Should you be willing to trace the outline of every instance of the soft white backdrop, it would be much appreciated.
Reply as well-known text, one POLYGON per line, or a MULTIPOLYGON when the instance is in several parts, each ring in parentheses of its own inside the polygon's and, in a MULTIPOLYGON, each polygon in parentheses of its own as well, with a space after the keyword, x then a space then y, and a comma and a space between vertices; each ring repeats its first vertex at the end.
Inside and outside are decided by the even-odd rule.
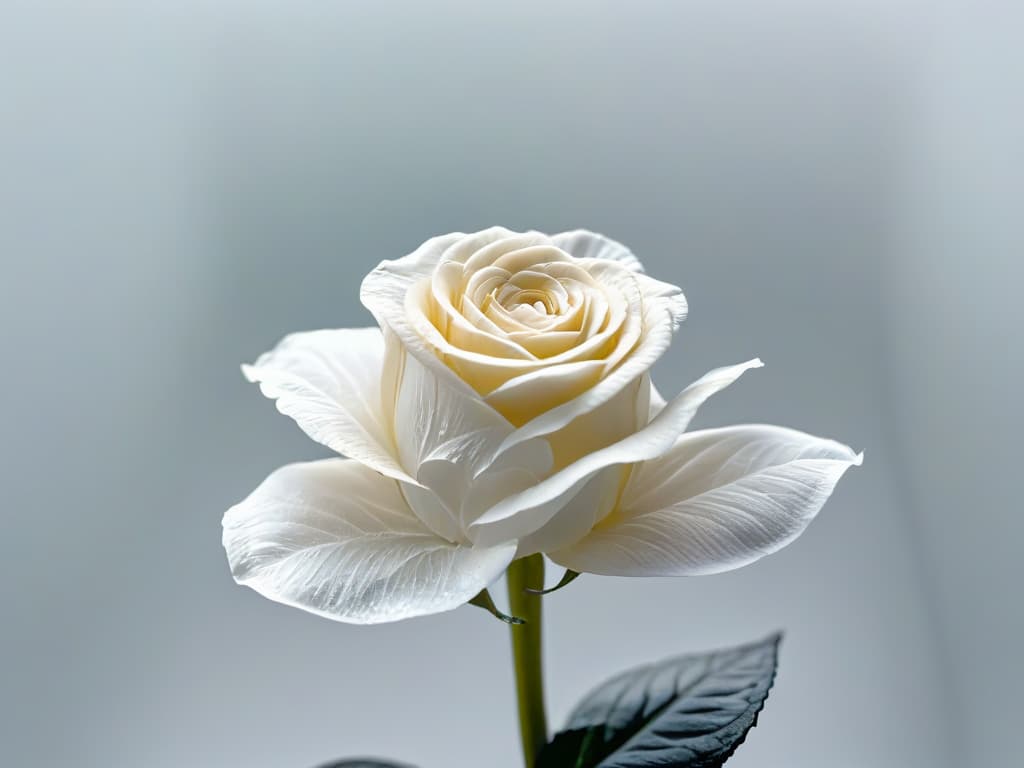
POLYGON ((692 314, 658 370, 660 388, 672 393, 711 367, 758 355, 768 364, 707 405, 699 425, 769 420, 840 439, 867 453, 805 536, 784 552, 739 572, 695 580, 581 579, 548 601, 548 672, 554 725, 597 679, 637 662, 787 631, 779 679, 759 725, 730 765, 808 767, 1013 765, 1024 634, 1015 543, 1024 532, 1015 480, 1021 365, 1020 253, 1022 12, 1012 3, 837 1, 516 4, 501 10, 475 3, 367 5, 233 1, 218 3, 0 3, 0 301, 4 558, 0 558, 0 764, 34 766, 311 766, 327 757, 374 752, 437 768, 518 765, 506 630, 475 608, 385 627, 344 627, 273 604, 231 583, 220 545, 219 515, 279 463, 323 455, 236 370, 290 330, 370 323, 356 299, 362 273, 438 232, 487 226, 598 229, 631 245, 655 275, 685 287, 692 314))

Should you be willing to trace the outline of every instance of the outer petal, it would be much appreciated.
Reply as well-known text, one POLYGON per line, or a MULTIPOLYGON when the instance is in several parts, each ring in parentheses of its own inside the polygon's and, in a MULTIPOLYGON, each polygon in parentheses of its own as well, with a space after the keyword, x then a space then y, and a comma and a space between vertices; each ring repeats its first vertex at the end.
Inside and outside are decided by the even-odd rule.
POLYGON ((475 395, 455 386, 399 346, 402 374, 395 407, 395 437, 402 464, 429 493, 407 488, 407 497, 415 513, 438 534, 452 541, 465 540, 465 525, 476 518, 500 498, 534 485, 551 470, 552 450, 543 438, 529 441, 495 459, 497 449, 514 428, 475 395))
POLYGON ((615 465, 604 469, 592 475, 568 501, 563 509, 542 527, 519 540, 517 556, 524 556, 535 553, 556 551, 574 544, 591 531, 598 522, 611 513, 618 503, 624 481, 629 475, 629 466, 615 465))
POLYGON ((374 316, 381 327, 393 331, 405 349, 439 377, 468 394, 473 394, 473 390, 435 354, 429 344, 433 343, 435 348, 443 344, 444 339, 436 328, 425 326, 414 327, 406 311, 406 299, 412 289, 424 281, 429 281, 434 269, 443 255, 456 245, 469 253, 483 245, 515 234, 501 227, 494 227, 469 236, 460 232, 435 237, 425 242, 414 252, 400 259, 383 261, 365 277, 360 288, 361 301, 374 316))
POLYGON ((607 575, 644 576, 670 576, 710 574, 742 567, 785 546, 799 535, 819 511, 843 473, 863 458, 844 445, 779 426, 748 425, 695 432, 681 437, 667 455, 636 467, 619 508, 577 544, 550 555, 556 562, 572 570, 607 575))
POLYGON ((575 257, 580 258, 596 258, 620 262, 634 272, 644 272, 643 266, 637 257, 624 245, 603 235, 583 229, 579 229, 554 235, 552 239, 555 245, 575 257))
POLYGON ((331 459, 285 466, 271 474, 246 500, 228 510, 224 518, 223 541, 234 578, 270 599, 339 621, 363 624, 385 622, 453 609, 466 602, 500 575, 514 556, 514 543, 488 549, 454 545, 431 533, 408 509, 397 483, 352 460, 331 459))
POLYGON ((253 365, 243 365, 243 372, 250 381, 260 383, 264 395, 277 401, 278 410, 294 419, 311 438, 342 454, 359 461, 390 477, 412 481, 399 463, 382 406, 381 393, 393 388, 385 382, 398 376, 398 370, 386 371, 384 342, 380 330, 375 328, 312 331, 286 336, 272 351, 263 354, 253 365))
POLYGON ((763 365, 758 358, 745 363, 713 370, 689 386, 661 411, 646 427, 611 445, 586 455, 543 481, 503 500, 477 519, 470 529, 470 538, 479 543, 491 543, 528 536, 550 521, 596 472, 616 464, 629 464, 656 458, 668 451, 688 425, 699 407, 708 397, 732 383, 745 371, 763 365))

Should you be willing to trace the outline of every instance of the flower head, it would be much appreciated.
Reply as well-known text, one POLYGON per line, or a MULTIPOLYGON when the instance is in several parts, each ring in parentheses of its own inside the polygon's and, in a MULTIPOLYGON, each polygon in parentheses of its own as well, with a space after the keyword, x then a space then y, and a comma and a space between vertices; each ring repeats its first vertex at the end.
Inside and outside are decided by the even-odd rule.
POLYGON ((761 361, 755 360, 711 371, 667 403, 656 392, 648 375, 687 313, 682 290, 645 275, 638 260, 622 244, 583 230, 551 236, 493 228, 469 235, 457 233, 431 239, 405 258, 381 263, 363 282, 362 299, 381 327, 315 331, 290 335, 243 372, 311 437, 347 457, 284 466, 224 516, 224 542, 234 577, 267 597, 342 621, 368 624, 457 608, 485 588, 517 557, 539 552, 574 571, 619 575, 696 575, 740 568, 796 539, 819 510, 844 471, 861 460, 845 445, 780 427, 744 426, 684 433, 699 405, 761 361))

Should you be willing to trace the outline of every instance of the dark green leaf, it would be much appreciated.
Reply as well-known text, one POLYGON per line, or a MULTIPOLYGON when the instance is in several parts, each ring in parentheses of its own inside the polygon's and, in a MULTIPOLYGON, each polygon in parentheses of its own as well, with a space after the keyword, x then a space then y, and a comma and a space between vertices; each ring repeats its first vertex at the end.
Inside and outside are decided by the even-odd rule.
POLYGON ((570 716, 568 724, 543 750, 537 768, 718 768, 733 754, 757 719, 774 680, 780 634, 743 647, 702 654, 687 655, 627 671, 601 685, 585 697, 570 716))
POLYGON ((405 764, 368 758, 353 758, 325 764, 318 768, 413 768, 405 764))

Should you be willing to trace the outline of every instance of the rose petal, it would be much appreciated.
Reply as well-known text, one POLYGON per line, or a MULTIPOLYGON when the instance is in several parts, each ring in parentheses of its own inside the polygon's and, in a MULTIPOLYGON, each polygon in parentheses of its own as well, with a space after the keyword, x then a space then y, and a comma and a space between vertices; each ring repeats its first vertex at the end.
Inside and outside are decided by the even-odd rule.
POLYGON ((671 402, 644 428, 611 445, 588 454, 534 486, 503 500, 478 518, 468 531, 472 541, 482 544, 490 544, 514 538, 521 538, 538 529, 552 519, 567 502, 597 472, 614 464, 628 464, 656 458, 670 449, 679 435, 687 426, 701 404, 711 395, 729 385, 747 370, 763 366, 759 358, 744 363, 713 370, 689 386, 671 402))
POLYGON ((653 418, 664 409, 667 403, 664 397, 651 380, 650 387, 649 416, 648 421, 653 418))
POLYGON ((449 384, 469 394, 474 391, 437 357, 429 343, 443 338, 433 326, 416 329, 406 314, 407 295, 414 286, 429 280, 434 268, 442 257, 453 245, 468 242, 484 242, 513 234, 507 230, 498 227, 478 233, 471 237, 461 233, 453 233, 429 239, 411 254, 397 260, 383 261, 363 279, 360 293, 362 303, 374 316, 382 328, 393 332, 407 351, 449 384), (421 331, 429 336, 421 335, 421 331))
POLYGON ((403 372, 395 407, 395 438, 402 464, 422 484, 434 493, 425 503, 423 494, 409 493, 408 499, 415 513, 439 535, 454 541, 465 536, 463 521, 476 519, 486 508, 476 508, 474 485, 481 476, 519 466, 533 474, 515 492, 534 484, 550 470, 553 461, 550 447, 543 438, 524 442, 521 449, 495 458, 497 449, 515 428, 474 393, 467 393, 403 350, 398 348, 403 372))
POLYGON ((541 414, 517 429, 506 441, 500 450, 507 450, 521 441, 549 434, 565 426, 578 417, 599 407, 648 370, 667 348, 676 329, 685 317, 687 308, 685 297, 678 287, 654 280, 644 275, 633 274, 643 293, 643 330, 635 346, 618 367, 590 389, 573 399, 541 414))
POLYGON ((241 367, 249 381, 259 384, 264 395, 277 401, 277 410, 293 419, 313 439, 340 453, 363 463, 390 477, 412 481, 399 462, 381 400, 382 384, 396 377, 398 372, 385 364, 385 347, 380 330, 376 328, 323 330, 292 334, 286 337, 272 350, 264 354, 252 365, 241 367))
POLYGON ((637 379, 599 407, 577 418, 561 429, 544 437, 550 445, 554 458, 554 471, 564 469, 586 455, 616 443, 644 428, 649 422, 647 415, 649 408, 646 404, 647 374, 637 379))
MULTIPOLYGON (((507 337, 513 334, 532 334, 543 336, 545 332, 578 328, 582 331, 576 345, 544 360, 498 359, 502 354, 487 344, 462 346, 450 333, 445 338, 445 330, 454 326, 446 319, 444 324, 431 323, 441 334, 431 339, 446 360, 462 360, 507 371, 506 376, 521 375, 559 363, 607 358, 616 341, 616 335, 631 312, 639 317, 642 310, 643 297, 634 275, 616 265, 592 261, 594 271, 604 279, 598 280, 579 263, 559 262, 535 266, 536 270, 506 274, 498 297, 466 312, 463 322, 476 323, 482 314, 496 332, 503 332, 507 337), (570 310, 565 315, 540 313, 529 303, 516 304, 515 299, 522 293, 517 286, 516 280, 529 280, 528 275, 549 280, 566 291, 566 305, 570 310), (569 290, 563 283, 571 285, 575 298, 575 306, 570 306, 569 290), (585 313, 588 325, 580 326, 581 310, 585 313)), ((425 290, 413 300, 405 302, 407 312, 429 315, 424 305, 425 290)), ((451 307, 450 303, 443 307, 446 318, 451 307)), ((517 256, 521 251, 512 251, 508 256, 517 256)), ((626 351, 636 342, 634 337, 626 351)), ((434 295, 444 292, 435 288, 434 295)))
POLYGON ((467 271, 471 273, 488 266, 493 266, 506 271, 515 270, 518 264, 524 261, 529 264, 534 262, 534 247, 542 249, 547 258, 558 260, 568 258, 552 247, 550 239, 542 233, 535 231, 519 233, 498 227, 494 227, 476 234, 459 243, 445 254, 446 259, 456 260, 466 265, 467 271))
POLYGON ((555 551, 574 544, 590 532, 598 522, 608 515, 617 504, 624 480, 628 477, 628 466, 613 465, 594 474, 553 518, 536 531, 520 539, 516 557, 542 552, 555 551))
POLYGON ((566 352, 578 344, 580 339, 580 333, 575 331, 546 330, 542 332, 515 332, 508 334, 508 338, 522 346, 525 350, 538 358, 549 359, 566 352))
POLYGON ((602 360, 583 360, 544 368, 519 376, 506 382, 486 395, 484 400, 514 425, 521 425, 527 422, 535 413, 553 408, 595 385, 599 380, 604 367, 602 360))
POLYGON ((504 571, 514 555, 514 544, 485 549, 452 544, 434 535, 410 512, 395 482, 352 460, 332 459, 286 466, 272 473, 246 500, 231 508, 224 517, 223 541, 235 580, 273 600, 339 621, 363 624, 385 622, 454 609, 471 599, 504 571))
POLYGON ((596 529, 572 547, 549 554, 556 563, 575 571, 624 576, 673 576, 711 574, 741 567, 778 550, 799 536, 825 503, 845 470, 862 462, 862 455, 839 443, 781 427, 748 425, 695 432, 681 437, 669 453, 635 468, 619 509, 597 525, 596 529))
POLYGON ((543 360, 534 359, 528 360, 502 356, 505 352, 496 344, 481 350, 459 348, 446 339, 431 321, 424 303, 430 292, 430 284, 421 282, 411 287, 406 297, 406 325, 416 335, 408 346, 410 352, 425 365, 436 369, 441 359, 449 370, 448 378, 454 373, 462 390, 472 386, 474 391, 486 395, 510 381, 527 374, 549 372, 560 362, 575 362, 574 358, 583 355, 589 347, 610 343, 605 336, 595 336, 583 345, 562 355, 543 360))
POLYGON ((603 235, 585 230, 580 229, 561 233, 552 236, 552 242, 561 249, 578 258, 595 258, 616 261, 624 265, 634 272, 643 272, 643 266, 637 257, 624 245, 603 235))
POLYGON ((456 308, 462 288, 462 265, 452 262, 439 264, 432 277, 431 294, 437 308, 433 321, 436 328, 457 348, 476 350, 490 355, 531 360, 536 358, 504 334, 482 326, 478 321, 479 312, 470 319, 456 308))
MULTIPOLYGON (((395 439, 402 465, 413 472, 426 461, 449 460, 463 464, 475 475, 496 463, 495 453, 514 428, 498 413, 472 392, 468 393, 453 385, 415 357, 400 349, 403 371, 395 408, 395 439)), ((534 444, 537 448, 546 441, 540 440, 534 444)))

